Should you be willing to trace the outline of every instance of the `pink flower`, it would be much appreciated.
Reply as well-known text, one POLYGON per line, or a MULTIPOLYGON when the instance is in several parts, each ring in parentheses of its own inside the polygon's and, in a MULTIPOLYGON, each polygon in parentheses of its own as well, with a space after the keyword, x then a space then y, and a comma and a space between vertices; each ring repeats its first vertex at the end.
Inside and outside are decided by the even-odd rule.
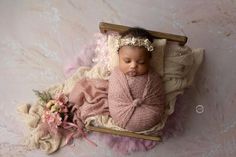
POLYGON ((68 97, 64 94, 61 94, 56 97, 56 98, 49 101, 48 102, 45 107, 44 112, 42 116, 42 121, 43 123, 47 123, 52 129, 56 130, 58 127, 59 126, 63 128, 62 122, 67 122, 67 120, 72 114, 73 116, 73 111, 71 110, 69 105, 69 101, 68 97))
POLYGON ((51 100, 46 104, 46 108, 52 112, 58 112, 60 110, 60 106, 56 100, 51 100))
POLYGON ((50 100, 46 105, 47 108, 52 112, 67 113, 68 111, 68 104, 69 100, 67 96, 65 94, 61 94, 57 96, 56 99, 50 100))
POLYGON ((49 124, 51 127, 55 127, 56 128, 61 125, 62 121, 62 119, 59 114, 60 113, 56 112, 53 113, 47 110, 46 110, 42 116, 42 122, 49 124))
POLYGON ((68 98, 65 94, 59 94, 61 95, 57 96, 56 100, 58 101, 60 105, 63 104, 64 104, 64 105, 68 103, 69 99, 68 98))

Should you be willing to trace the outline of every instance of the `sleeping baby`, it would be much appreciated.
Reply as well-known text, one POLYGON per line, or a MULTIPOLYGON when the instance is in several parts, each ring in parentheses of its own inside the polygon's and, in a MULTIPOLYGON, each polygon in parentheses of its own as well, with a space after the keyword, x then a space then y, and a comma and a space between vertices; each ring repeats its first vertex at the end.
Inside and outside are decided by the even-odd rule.
POLYGON ((118 44, 119 66, 115 68, 111 74, 109 79, 108 94, 108 99, 109 111, 111 116, 116 124, 122 128, 132 131, 142 131, 147 130, 158 124, 161 120, 164 110, 165 99, 163 90, 162 81, 159 76, 150 66, 150 61, 152 54, 151 54, 154 49, 152 45, 153 38, 146 30, 139 28, 132 28, 121 34, 118 44))
POLYGON ((164 108, 165 100, 162 82, 158 74, 150 66, 150 60, 152 56, 152 52, 154 49, 152 45, 153 39, 151 35, 146 30, 139 28, 132 28, 121 34, 121 37, 118 39, 117 52, 119 56, 119 65, 112 71, 108 81, 99 79, 85 79, 78 81, 70 94, 69 101, 77 106, 79 118, 83 123, 86 118, 100 114, 110 115, 114 121, 115 124, 122 128, 135 132, 147 130, 158 124, 161 120, 162 116, 164 113, 164 108))

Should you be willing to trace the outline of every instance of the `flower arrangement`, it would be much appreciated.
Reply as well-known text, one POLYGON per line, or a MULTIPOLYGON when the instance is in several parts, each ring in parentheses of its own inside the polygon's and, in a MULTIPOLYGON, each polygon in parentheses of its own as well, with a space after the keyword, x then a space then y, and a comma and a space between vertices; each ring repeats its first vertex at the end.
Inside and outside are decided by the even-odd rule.
POLYGON ((41 122, 47 125, 50 132, 55 133, 59 132, 63 132, 65 135, 66 141, 66 145, 71 140, 78 137, 83 137, 89 142, 96 146, 96 144, 88 139, 86 136, 86 131, 83 124, 78 117, 79 112, 76 111, 78 110, 77 106, 69 102, 69 100, 68 96, 62 93, 58 95, 53 98, 51 94, 48 92, 41 92, 34 90, 35 94, 39 97, 39 101, 42 106, 43 106, 44 110, 41 118, 41 122))

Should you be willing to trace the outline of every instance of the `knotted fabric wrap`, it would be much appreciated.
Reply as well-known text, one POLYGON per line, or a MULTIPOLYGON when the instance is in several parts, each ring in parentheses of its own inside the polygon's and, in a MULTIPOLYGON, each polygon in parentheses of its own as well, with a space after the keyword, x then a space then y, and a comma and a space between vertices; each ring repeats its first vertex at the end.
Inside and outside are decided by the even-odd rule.
POLYGON ((141 131, 146 130, 154 126, 159 123, 164 113, 164 108, 165 100, 164 93, 161 80, 158 74, 153 71, 154 70, 150 70, 146 77, 144 75, 133 77, 129 77, 124 74, 117 68, 115 68, 111 75, 109 79, 108 96, 108 101, 110 114, 116 124, 121 127, 131 131, 141 131), (134 79, 137 77, 141 77, 138 82, 130 83, 129 79, 134 79))

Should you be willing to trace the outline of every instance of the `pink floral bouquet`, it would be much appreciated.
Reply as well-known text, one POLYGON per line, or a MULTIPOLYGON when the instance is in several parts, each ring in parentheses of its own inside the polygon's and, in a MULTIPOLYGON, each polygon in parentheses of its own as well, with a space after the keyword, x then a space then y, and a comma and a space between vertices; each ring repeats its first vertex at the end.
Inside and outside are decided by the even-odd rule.
POLYGON ((37 96, 39 97, 41 105, 43 106, 44 110, 44 111, 41 118, 41 122, 47 125, 50 132, 55 134, 59 132, 66 136, 66 143, 67 145, 71 139, 77 138, 82 136, 83 137, 88 141, 94 145, 96 145, 95 143, 89 140, 86 136, 86 131, 83 124, 78 117, 79 111, 78 113, 77 106, 69 102, 69 97, 64 94, 63 93, 58 95, 53 98, 49 92, 44 92, 34 91, 37 96))

